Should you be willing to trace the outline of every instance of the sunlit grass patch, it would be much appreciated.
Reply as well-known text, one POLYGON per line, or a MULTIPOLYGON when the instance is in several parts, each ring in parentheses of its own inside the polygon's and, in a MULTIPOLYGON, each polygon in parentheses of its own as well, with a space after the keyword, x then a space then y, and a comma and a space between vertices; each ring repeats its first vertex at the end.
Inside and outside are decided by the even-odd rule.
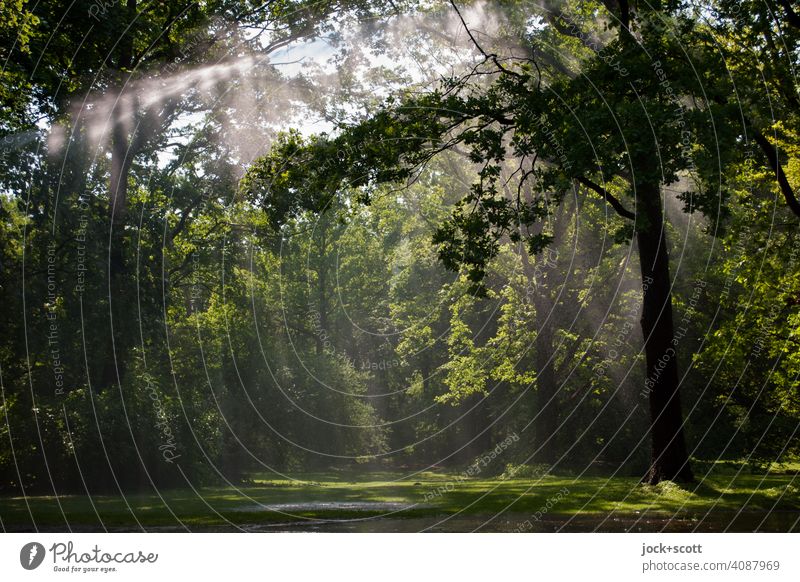
POLYGON ((72 495, 57 498, 48 496, 0 498, 0 517, 6 529, 55 529, 66 529, 66 524, 79 529, 130 529, 167 527, 224 528, 256 523, 288 523, 307 520, 343 520, 390 515, 394 518, 420 518, 429 516, 514 514, 531 515, 545 508, 553 515, 572 516, 636 515, 644 512, 688 516, 717 512, 800 510, 800 484, 794 474, 728 472, 723 470, 696 484, 677 484, 667 480, 654 486, 643 485, 633 477, 576 477, 549 475, 533 478, 503 478, 465 479, 458 473, 430 472, 417 474, 408 480, 404 474, 385 472, 371 474, 313 473, 294 480, 257 474, 243 487, 211 487, 198 490, 169 490, 154 494, 88 496, 72 495))

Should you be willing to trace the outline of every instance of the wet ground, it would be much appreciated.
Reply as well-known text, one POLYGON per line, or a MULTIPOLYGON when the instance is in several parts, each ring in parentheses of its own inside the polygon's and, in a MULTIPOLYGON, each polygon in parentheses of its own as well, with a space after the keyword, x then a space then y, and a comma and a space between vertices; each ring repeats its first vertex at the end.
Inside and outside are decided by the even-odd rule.
POLYGON ((306 511, 349 511, 394 512, 412 508, 414 505, 406 503, 394 502, 384 502, 333 501, 329 502, 302 502, 267 504, 257 504, 240 507, 232 510, 236 512, 253 512, 274 511, 288 513, 306 511))
POLYGON ((366 518, 358 520, 317 521, 264 525, 254 524, 241 526, 244 530, 258 532, 488 532, 502 533, 514 532, 537 533, 560 532, 768 532, 800 532, 800 512, 788 511, 769 512, 742 512, 738 513, 718 512, 706 516, 674 517, 665 515, 623 514, 599 516, 595 514, 570 516, 560 515, 546 516, 537 521, 532 516, 523 514, 507 514, 499 516, 446 516, 419 518, 366 518))
MULTIPOLYGON (((320 520, 307 519, 284 523, 248 523, 237 520, 237 525, 189 527, 192 532, 232 532, 237 531, 271 533, 287 532, 376 533, 456 532, 511 533, 553 533, 564 532, 597 533, 716 532, 757 532, 800 533, 800 511, 776 511, 768 513, 762 511, 716 512, 705 515, 675 517, 667 515, 641 513, 623 514, 547 515, 537 520, 529 514, 512 513, 499 516, 485 515, 446 515, 402 518, 402 504, 381 503, 369 504, 369 508, 353 503, 342 503, 340 508, 350 510, 388 510, 394 512, 394 516, 320 520)), ((185 532, 184 527, 147 527, 148 532, 185 532)), ((303 504, 285 504, 271 508, 281 511, 304 509, 303 504)), ((109 527, 108 532, 142 531, 134 528, 119 528, 109 527)), ((72 526, 72 532, 99 531, 98 529, 72 526)), ((242 508, 241 512, 264 511, 264 505, 251 508, 242 508)), ((43 527, 41 532, 66 530, 43 527)))
MULTIPOLYGON (((338 508, 352 511, 362 509, 366 511, 385 510, 394 512, 394 516, 320 520, 301 520, 284 523, 262 523, 237 520, 237 525, 190 527, 191 531, 206 532, 212 531, 279 532, 353 532, 370 533, 463 532, 507 533, 599 532, 613 533, 622 532, 641 533, 664 532, 800 532, 800 511, 776 511, 767 513, 762 511, 723 512, 719 511, 704 515, 676 517, 662 514, 640 513, 600 515, 596 514, 572 515, 550 514, 536 520, 532 515, 511 513, 498 516, 486 515, 446 515, 402 518, 402 504, 381 503, 369 504, 368 508, 356 503, 344 503, 338 508)), ((151 532, 186 532, 184 528, 169 526, 146 528, 151 532)), ((273 509, 281 511, 304 509, 303 504, 284 504, 273 509)), ((97 532, 103 529, 74 526, 70 528, 73 532, 97 532)), ((264 506, 240 509, 239 514, 265 510, 264 506)), ((66 528, 39 527, 40 532, 54 531, 63 532, 66 528)), ((136 528, 121 528, 109 527, 107 531, 142 531, 136 528)), ((5 531, 31 531, 12 528, 5 531)))
POLYGON ((800 499, 794 479, 779 475, 741 475, 710 478, 690 490, 668 483, 660 487, 640 487, 635 479, 586 478, 577 483, 562 477, 551 477, 533 486, 529 480, 476 480, 460 482, 444 495, 432 495, 452 482, 431 474, 425 484, 392 479, 392 474, 382 474, 363 480, 318 476, 299 483, 261 481, 246 489, 210 488, 201 491, 168 490, 157 497, 151 494, 133 494, 124 499, 114 495, 42 497, 0 497, 0 531, 44 531, 65 532, 133 531, 368 532, 796 532, 800 533, 800 499), (569 485, 569 495, 560 497, 569 485))
POLYGON ((322 502, 288 503, 264 505, 256 504, 237 508, 236 513, 275 511, 287 514, 298 512, 324 511, 371 512, 370 517, 335 520, 299 520, 295 522, 278 524, 239 524, 246 531, 275 532, 468 532, 474 531, 506 533, 543 532, 736 532, 800 532, 800 511, 716 511, 704 514, 675 516, 653 512, 615 513, 600 515, 593 513, 566 515, 553 513, 537 516, 520 513, 507 513, 499 515, 444 515, 425 517, 402 517, 405 509, 426 509, 425 505, 411 505, 403 503, 346 501, 348 502, 322 502), (374 518, 375 512, 385 512, 389 515, 374 518))

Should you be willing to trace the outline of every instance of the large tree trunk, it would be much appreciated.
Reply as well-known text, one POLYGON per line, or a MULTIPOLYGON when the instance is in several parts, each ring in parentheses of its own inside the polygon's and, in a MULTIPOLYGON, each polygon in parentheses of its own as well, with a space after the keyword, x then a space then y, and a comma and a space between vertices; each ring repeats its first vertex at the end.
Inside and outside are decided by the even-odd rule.
MULTIPOLYGON (((109 283, 108 287, 109 317, 106 351, 97 388, 101 391, 122 382, 127 361, 127 350, 131 336, 125 329, 130 307, 127 295, 127 288, 130 283, 126 278, 125 254, 124 249, 127 206, 128 181, 134 153, 131 149, 131 135, 134 117, 135 95, 125 94, 126 86, 132 61, 132 43, 131 34, 127 34, 120 42, 119 79, 120 93, 112 113, 110 143, 111 152, 109 190, 109 214, 108 271, 109 283)), ((134 18, 137 0, 127 0, 128 13, 134 18)))
POLYGON ((132 332, 130 319, 135 316, 131 311, 130 283, 125 262, 125 231, 127 196, 127 182, 131 165, 129 160, 132 153, 128 151, 127 132, 123 129, 115 127, 112 147, 110 189, 110 230, 108 242, 108 297, 109 307, 108 338, 98 388, 98 392, 122 382, 127 361, 127 350, 135 336, 132 332))
MULTIPOLYGON (((135 91, 131 93, 127 86, 133 61, 132 30, 120 40, 120 52, 118 61, 119 79, 119 94, 112 114, 111 143, 111 171, 109 187, 110 197, 110 216, 112 231, 112 245, 110 249, 110 268, 112 277, 118 273, 122 273, 124 269, 121 245, 113 244, 121 241, 126 220, 128 184, 128 179, 134 154, 132 146, 132 136, 137 105, 135 91)), ((126 9, 131 22, 135 21, 137 0, 127 0, 126 9)))
POLYGON ((644 479, 647 483, 654 484, 662 480, 687 481, 693 480, 683 433, 683 422, 679 392, 679 379, 676 352, 673 345, 673 320, 669 265, 660 193, 658 184, 647 183, 637 186, 637 219, 636 236, 639 249, 643 294, 641 324, 645 345, 647 379, 645 389, 649 397, 652 451, 650 468, 644 479))

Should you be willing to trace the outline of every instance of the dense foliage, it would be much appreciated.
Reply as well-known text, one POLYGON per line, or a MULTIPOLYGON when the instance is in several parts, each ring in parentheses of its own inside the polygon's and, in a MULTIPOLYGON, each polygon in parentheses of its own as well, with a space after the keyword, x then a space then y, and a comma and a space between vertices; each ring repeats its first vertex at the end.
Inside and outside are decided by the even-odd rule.
POLYGON ((545 464, 549 471, 643 474, 653 467, 650 448, 653 371, 640 321, 644 297, 640 252, 652 232, 671 260, 666 280, 675 329, 666 338, 680 390, 687 455, 697 459, 746 459, 754 464, 789 460, 800 454, 800 236, 796 192, 800 184, 797 87, 798 33, 795 12, 783 3, 625 3, 500 1, 457 12, 447 3, 305 2, 105 3, 0 1, 2 165, 0 169, 0 318, 0 491, 93 491, 241 481, 255 470, 285 472, 320 468, 465 466, 510 436, 519 437, 487 471, 501 473, 506 464, 545 464), (449 72, 423 79, 386 65, 396 54, 396 21, 428 33, 417 56, 432 71, 437 43, 453 48, 436 30, 472 30, 468 15, 492 23, 490 35, 467 38, 449 72), (332 46, 331 69, 292 71, 279 66, 291 47, 314 46, 321 37, 332 46), (308 131, 304 121, 317 114, 329 124, 328 132, 308 131), (345 31, 357 26, 366 37, 354 46, 345 31))

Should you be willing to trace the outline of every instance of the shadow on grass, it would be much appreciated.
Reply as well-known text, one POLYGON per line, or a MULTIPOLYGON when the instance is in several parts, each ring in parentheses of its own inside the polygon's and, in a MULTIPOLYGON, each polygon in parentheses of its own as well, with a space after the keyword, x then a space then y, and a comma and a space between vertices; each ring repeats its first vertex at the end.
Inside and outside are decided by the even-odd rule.
MULTIPOLYGON (((547 476, 541 479, 462 479, 459 474, 427 473, 404 479, 402 474, 382 472, 363 475, 333 473, 304 475, 303 480, 293 481, 254 476, 250 484, 237 489, 217 487, 162 492, 163 502, 157 495, 101 496, 28 497, 0 497, 0 519, 5 530, 22 531, 84 531, 157 529, 166 528, 199 530, 268 528, 274 525, 299 524, 300 529, 312 522, 355 520, 368 530, 395 527, 394 531, 419 531, 446 519, 456 531, 469 531, 485 522, 503 524, 496 531, 512 531, 535 514, 548 515, 546 531, 559 531, 559 525, 571 524, 575 531, 590 531, 599 524, 611 531, 626 531, 625 526, 638 527, 644 522, 654 532, 675 522, 678 531, 689 531, 698 525, 722 532, 732 521, 737 523, 735 531, 750 531, 750 527, 771 531, 786 531, 794 527, 800 507, 795 475, 714 474, 698 484, 686 485, 665 482, 655 486, 641 485, 636 478, 623 478, 547 476), (786 516, 765 526, 758 525, 778 514, 786 516), (408 519, 406 524, 391 525, 408 519)), ((327 531, 335 531, 338 526, 327 524, 327 531)))

